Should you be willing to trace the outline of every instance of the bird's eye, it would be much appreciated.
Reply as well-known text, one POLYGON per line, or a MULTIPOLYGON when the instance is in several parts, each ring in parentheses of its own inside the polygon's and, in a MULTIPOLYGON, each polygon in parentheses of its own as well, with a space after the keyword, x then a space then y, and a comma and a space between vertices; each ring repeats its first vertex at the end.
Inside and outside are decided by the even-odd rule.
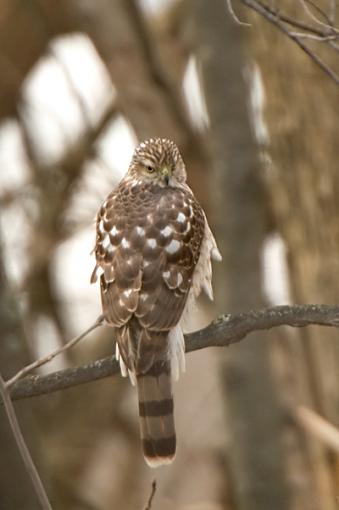
POLYGON ((148 173, 153 173, 155 172, 155 168, 153 166, 149 165, 148 166, 147 164, 146 169, 148 173))

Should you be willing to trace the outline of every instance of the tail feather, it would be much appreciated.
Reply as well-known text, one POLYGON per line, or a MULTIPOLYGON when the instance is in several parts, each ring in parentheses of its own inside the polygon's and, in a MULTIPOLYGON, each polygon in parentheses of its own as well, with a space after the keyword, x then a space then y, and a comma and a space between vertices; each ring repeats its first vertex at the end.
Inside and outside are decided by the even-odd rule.
POLYGON ((174 460, 176 448, 176 440, 173 411, 173 400, 171 384, 170 361, 157 361, 146 373, 137 375, 137 382, 139 402, 139 412, 141 436, 144 454, 146 462, 152 467, 157 467, 163 464, 169 464, 174 460))

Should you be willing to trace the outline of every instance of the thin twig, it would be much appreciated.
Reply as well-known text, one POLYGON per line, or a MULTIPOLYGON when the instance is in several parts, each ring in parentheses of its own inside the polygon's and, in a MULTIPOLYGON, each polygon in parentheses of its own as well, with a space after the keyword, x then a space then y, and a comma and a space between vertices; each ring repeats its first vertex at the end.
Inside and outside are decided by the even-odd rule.
POLYGON ((27 472, 31 479, 37 496, 43 510, 52 510, 52 508, 40 478, 30 454, 22 434, 9 393, 4 380, 0 373, 0 392, 8 420, 14 437, 25 466, 27 472))
POLYGON ((337 29, 332 25, 330 20, 326 13, 317 5, 312 2, 309 0, 299 0, 306 12, 313 21, 323 27, 330 31, 334 31, 338 32, 338 29, 337 29), (316 16, 313 13, 308 5, 309 3, 312 7, 314 9, 327 21, 326 23, 321 20, 316 16))
POLYGON ((72 339, 61 347, 55 350, 51 353, 45 356, 40 358, 22 369, 10 379, 6 381, 6 386, 9 387, 13 385, 16 381, 34 370, 35 369, 49 362, 57 356, 68 349, 75 345, 92 331, 101 326, 105 318, 101 315, 97 319, 90 327, 81 334, 76 337, 72 339))
POLYGON ((322 10, 321 12, 324 17, 328 20, 328 24, 322 22, 317 18, 314 17, 310 11, 307 5, 305 5, 305 0, 299 0, 310 15, 310 16, 316 23, 324 28, 324 30, 304 22, 282 13, 280 10, 271 7, 260 0, 256 0, 257 4, 268 13, 276 17, 282 22, 290 25, 310 33, 324 37, 329 35, 329 32, 339 33, 339 29, 334 26, 330 21, 330 19, 322 10))
POLYGON ((325 419, 312 410, 302 406, 299 406, 294 412, 293 414, 298 424, 307 432, 311 434, 327 446, 339 454, 339 430, 325 419))
MULTIPOLYGON (((280 326, 303 327, 313 325, 319 325, 339 328, 339 306, 331 305, 294 305, 292 306, 280 306, 232 315, 224 315, 215 320, 205 328, 185 336, 186 352, 189 352, 210 347, 224 347, 240 341, 252 332, 266 330, 280 326)), ((45 376, 30 376, 18 381, 12 385, 10 393, 12 399, 27 398, 52 392, 108 377, 119 373, 119 363, 111 356, 104 359, 96 361, 84 366, 65 370, 61 370, 45 376)))
POLYGON ((241 0, 243 4, 244 4, 251 9, 260 14, 268 21, 273 24, 282 32, 289 38, 295 42, 318 66, 339 86, 339 76, 317 55, 302 42, 299 38, 295 36, 288 30, 284 24, 280 19, 278 15, 272 13, 272 11, 268 10, 265 5, 257 0, 241 0))
POLYGON ((276 10, 267 5, 262 2, 258 2, 262 7, 264 9, 271 14, 279 18, 283 22, 289 25, 294 27, 316 35, 323 36, 327 35, 327 31, 321 29, 313 26, 291 17, 276 10))
POLYGON ((157 486, 156 483, 156 479, 153 479, 151 487, 151 490, 150 495, 148 499, 147 503, 143 510, 151 510, 152 504, 153 499, 156 491, 157 486))
POLYGON ((244 26, 251 27, 251 24, 246 22, 241 21, 235 12, 233 7, 232 0, 226 0, 227 7, 230 14, 235 23, 241 26, 244 26))
POLYGON ((334 34, 330 35, 319 36, 314 34, 299 32, 289 32, 290 35, 299 39, 308 39, 317 41, 322 42, 326 42, 336 40, 338 39, 338 35, 334 34))

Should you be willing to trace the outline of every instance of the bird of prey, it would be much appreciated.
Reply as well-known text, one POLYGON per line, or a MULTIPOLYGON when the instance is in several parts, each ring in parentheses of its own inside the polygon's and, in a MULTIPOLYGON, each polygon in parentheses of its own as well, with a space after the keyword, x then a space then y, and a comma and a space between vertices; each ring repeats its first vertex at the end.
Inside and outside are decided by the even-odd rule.
POLYGON ((222 260, 203 210, 186 182, 186 172, 183 160, 175 143, 169 139, 155 138, 143 142, 135 150, 127 174, 104 201, 97 215, 95 252, 96 264, 90 282, 94 282, 100 277, 101 294, 103 313, 106 322, 115 329, 116 355, 120 363, 122 375, 129 375, 138 392, 141 439, 146 462, 153 467, 173 462, 176 450, 176 438, 173 414, 173 400, 171 379, 177 379, 180 369, 184 371, 185 361, 184 326, 188 320, 196 299, 202 289, 213 299, 211 283, 211 259, 222 260))

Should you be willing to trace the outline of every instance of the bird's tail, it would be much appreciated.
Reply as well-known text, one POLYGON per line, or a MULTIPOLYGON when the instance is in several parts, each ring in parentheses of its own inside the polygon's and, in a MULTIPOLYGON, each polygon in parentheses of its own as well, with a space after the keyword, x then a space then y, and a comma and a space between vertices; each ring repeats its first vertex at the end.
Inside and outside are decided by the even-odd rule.
POLYGON ((149 466, 154 467, 170 463, 174 460, 176 448, 176 438, 173 411, 173 403, 170 361, 162 361, 156 361, 146 373, 137 375, 137 383, 139 403, 139 410, 141 437, 145 459, 149 466))

